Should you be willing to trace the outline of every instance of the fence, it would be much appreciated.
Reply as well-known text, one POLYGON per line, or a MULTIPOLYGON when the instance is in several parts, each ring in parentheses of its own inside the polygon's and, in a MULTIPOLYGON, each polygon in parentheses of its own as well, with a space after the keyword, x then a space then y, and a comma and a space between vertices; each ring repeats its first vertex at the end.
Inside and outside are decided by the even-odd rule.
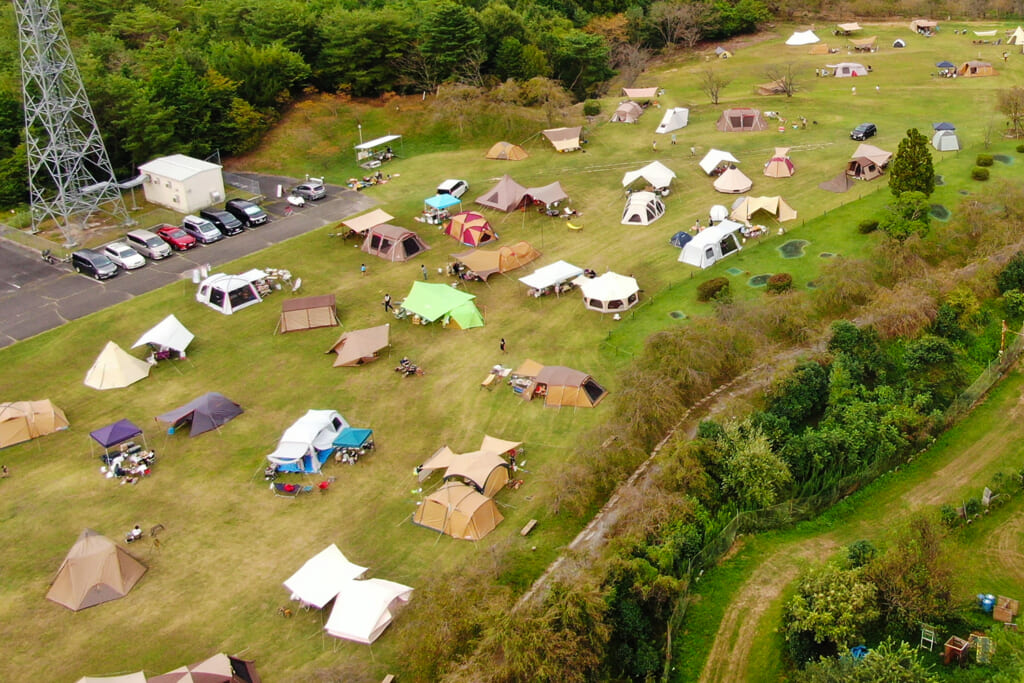
POLYGON ((242 176, 224 171, 222 173, 225 184, 236 187, 255 196, 261 195, 261 190, 258 180, 242 176))
POLYGON ((958 396, 945 412, 944 418, 947 425, 951 424, 972 408, 1018 359, 1024 349, 1024 325, 1018 333, 1008 329, 1005 332, 1014 336, 1013 341, 1004 349, 996 359, 992 361, 973 383, 958 396))

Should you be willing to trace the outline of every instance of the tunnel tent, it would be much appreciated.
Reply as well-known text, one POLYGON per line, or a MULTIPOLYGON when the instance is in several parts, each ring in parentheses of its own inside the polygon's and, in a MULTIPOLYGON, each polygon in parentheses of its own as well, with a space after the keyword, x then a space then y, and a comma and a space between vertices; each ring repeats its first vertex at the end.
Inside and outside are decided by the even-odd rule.
POLYGON ((360 249, 367 254, 377 256, 385 260, 393 262, 404 262, 431 248, 413 231, 386 223, 372 227, 368 230, 360 249))
POLYGON ((109 341, 94 362, 87 374, 84 381, 86 386, 99 390, 124 388, 147 377, 152 366, 147 362, 132 356, 113 341, 109 341))
POLYGON ((69 423, 63 411, 57 407, 48 399, 0 403, 0 448, 2 448, 50 434, 62 430, 68 429, 69 423))
POLYGON ((631 101, 627 101, 620 104, 610 119, 610 122, 631 123, 635 123, 643 113, 643 108, 635 102, 631 101))
POLYGON ((444 485, 427 496, 417 508, 412 517, 413 523, 462 540, 480 540, 492 531, 504 519, 494 501, 466 484, 454 481, 447 481, 444 485))
POLYGON ((291 599, 316 608, 321 609, 337 596, 345 582, 361 578, 366 573, 367 568, 355 564, 348 560, 336 545, 333 543, 304 563, 296 572, 282 583, 291 593, 291 599))
POLYGON ((483 206, 505 212, 513 211, 521 206, 528 190, 505 173, 494 187, 476 199, 475 203, 483 206))
POLYGON ((485 281, 492 275, 496 273, 505 273, 523 267, 542 255, 527 241, 521 241, 509 246, 505 246, 490 250, 473 249, 453 256, 456 261, 462 264, 470 271, 485 281))
POLYGON ((862 64, 850 62, 842 62, 837 64, 827 64, 826 67, 833 70, 833 75, 838 78, 853 77, 860 77, 867 76, 869 72, 867 68, 862 64))
POLYGON ((704 269, 733 253, 742 249, 736 234, 743 226, 739 223, 727 219, 700 232, 688 243, 681 250, 678 261, 704 269))
POLYGON ((502 160, 517 161, 525 159, 530 155, 520 146, 505 141, 501 141, 494 144, 485 155, 485 158, 493 160, 502 160))
POLYGON ((155 326, 141 335, 131 348, 148 345, 157 351, 173 351, 184 357, 187 349, 195 337, 177 318, 174 314, 170 314, 155 326))
POLYGON ((349 427, 348 422, 335 410, 310 410, 285 430, 274 451, 267 456, 268 461, 282 471, 312 474, 318 472, 333 450, 333 441, 345 427, 349 427))
POLYGON ((675 107, 667 110, 664 114, 660 123, 656 130, 657 134, 666 134, 683 128, 688 125, 689 108, 675 107))
POLYGON ((460 480, 471 486, 484 495, 492 497, 505 487, 511 478, 511 469, 509 463, 500 454, 484 450, 479 450, 455 455, 444 474, 444 481, 455 479, 460 480))
POLYGON ((528 400, 535 396, 544 396, 546 407, 595 407, 601 402, 608 392, 588 374, 565 366, 545 366, 534 376, 531 389, 523 392, 523 398, 528 400))
POLYGON ((90 529, 84 529, 69 551, 47 593, 46 598, 76 612, 100 604, 125 597, 146 572, 146 566, 108 538, 90 529))
POLYGON ((995 76, 997 73, 991 63, 977 60, 970 60, 960 65, 957 69, 956 74, 960 77, 968 78, 975 77, 995 76))
POLYGON ((339 325, 336 308, 335 294, 327 294, 318 296, 306 297, 287 300, 282 302, 281 313, 277 328, 277 332, 284 333, 339 325))
POLYGON ((334 367, 350 366, 358 366, 378 359, 380 351, 390 346, 389 336, 390 323, 378 326, 345 332, 339 338, 326 353, 337 353, 336 359, 333 364, 334 367))
POLYGON ((663 216, 665 212, 665 205, 659 196, 653 192, 640 191, 631 193, 624 208, 622 218, 620 222, 624 225, 639 225, 644 226, 649 225, 663 216))

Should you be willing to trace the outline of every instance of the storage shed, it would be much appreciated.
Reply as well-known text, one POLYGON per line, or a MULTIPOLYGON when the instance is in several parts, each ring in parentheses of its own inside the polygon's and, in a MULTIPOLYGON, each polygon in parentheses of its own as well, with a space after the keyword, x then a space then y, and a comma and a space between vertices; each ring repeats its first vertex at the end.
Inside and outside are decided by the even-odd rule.
POLYGON ((223 201, 225 196, 225 188, 220 165, 179 154, 158 158, 139 166, 139 172, 145 176, 143 184, 145 199, 150 202, 166 207, 183 214, 193 214, 216 203, 223 201))

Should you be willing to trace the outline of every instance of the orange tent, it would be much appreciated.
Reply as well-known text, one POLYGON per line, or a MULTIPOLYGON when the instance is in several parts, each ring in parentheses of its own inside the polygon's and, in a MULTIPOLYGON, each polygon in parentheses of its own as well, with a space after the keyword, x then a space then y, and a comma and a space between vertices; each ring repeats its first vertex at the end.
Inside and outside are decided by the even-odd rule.
POLYGON ((461 212, 453 216, 445 228, 446 234, 468 246, 475 247, 489 242, 498 238, 488 222, 482 215, 474 212, 461 212))

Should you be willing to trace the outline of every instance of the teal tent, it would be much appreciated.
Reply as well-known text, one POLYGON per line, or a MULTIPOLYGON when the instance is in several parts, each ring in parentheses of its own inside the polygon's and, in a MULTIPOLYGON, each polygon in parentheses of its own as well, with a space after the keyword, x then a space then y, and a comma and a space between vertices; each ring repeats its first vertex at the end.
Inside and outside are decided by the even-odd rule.
POLYGON ((400 306, 411 314, 416 315, 428 322, 442 321, 446 325, 452 322, 460 329, 466 329, 483 326, 483 318, 473 302, 475 296, 446 285, 416 281, 400 306))

